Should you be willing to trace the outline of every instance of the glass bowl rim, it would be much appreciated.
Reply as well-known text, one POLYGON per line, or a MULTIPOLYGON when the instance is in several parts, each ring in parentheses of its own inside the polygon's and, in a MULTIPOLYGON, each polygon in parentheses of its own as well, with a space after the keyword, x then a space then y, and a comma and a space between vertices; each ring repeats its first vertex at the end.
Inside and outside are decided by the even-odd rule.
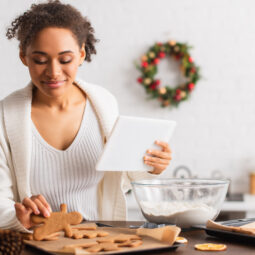
POLYGON ((144 187, 167 187, 171 188, 175 187, 190 188, 197 188, 221 186, 225 186, 229 184, 231 182, 227 179, 220 179, 200 178, 160 178, 156 179, 145 179, 137 181, 132 181, 131 183, 133 187, 137 186, 144 187), (157 181, 163 181, 167 183, 157 183, 157 181))

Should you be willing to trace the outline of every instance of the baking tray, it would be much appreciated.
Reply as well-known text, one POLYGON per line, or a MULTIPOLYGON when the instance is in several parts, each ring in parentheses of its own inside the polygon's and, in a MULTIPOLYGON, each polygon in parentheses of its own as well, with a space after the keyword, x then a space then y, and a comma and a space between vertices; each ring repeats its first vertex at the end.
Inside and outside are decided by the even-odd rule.
MULTIPOLYGON (((128 253, 132 254, 140 253, 138 254, 160 251, 174 251, 179 247, 185 245, 180 243, 175 243, 171 246, 146 236, 142 236, 143 242, 142 246, 131 248, 123 248, 119 251, 107 252, 100 252, 96 254, 128 254, 128 253)), ((60 239, 55 241, 25 241, 25 245, 32 247, 27 249, 32 249, 36 254, 36 249, 38 254, 62 254, 56 251, 64 245, 78 243, 82 243, 93 239, 77 239, 77 240, 64 237, 62 233, 60 239), (38 252, 41 251, 41 253, 38 252)), ((125 234, 135 234, 135 230, 127 228, 109 227, 98 227, 98 230, 104 230, 112 234, 124 233, 125 234)))
MULTIPOLYGON (((135 249, 137 250, 121 251, 113 253, 109 252, 108 252, 90 253, 93 254, 132 254, 136 254, 138 253, 142 255, 143 253, 146 254, 158 251, 160 252, 167 251, 175 251, 178 247, 183 246, 184 246, 184 244, 178 243, 174 243, 172 246, 166 247, 155 248, 139 250, 135 249)), ((60 253, 56 253, 48 251, 39 247, 37 247, 28 243, 26 243, 26 250, 33 252, 34 254, 43 255, 60 255, 60 253), (38 253, 39 252, 41 253, 38 253)))
MULTIPOLYGON (((234 232, 225 230, 208 228, 207 229, 206 225, 194 225, 196 226, 192 226, 192 228, 205 230, 205 231, 208 235, 223 239, 231 240, 232 241, 245 243, 254 244, 255 246, 255 235, 250 235, 242 233, 234 232)), ((255 218, 247 218, 243 219, 239 219, 223 221, 217 222, 218 223, 227 226, 233 226, 238 227, 255 221, 255 218)))

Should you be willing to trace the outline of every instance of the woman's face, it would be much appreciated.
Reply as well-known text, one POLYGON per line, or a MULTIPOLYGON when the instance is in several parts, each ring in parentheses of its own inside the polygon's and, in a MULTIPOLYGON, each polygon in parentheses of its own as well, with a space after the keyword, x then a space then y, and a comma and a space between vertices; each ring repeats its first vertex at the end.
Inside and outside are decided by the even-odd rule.
POLYGON ((32 42, 27 48, 25 53, 21 51, 20 53, 20 57, 23 63, 28 67, 32 82, 43 94, 52 97, 61 96, 65 94, 73 85, 79 65, 84 61, 85 55, 84 45, 80 48, 70 29, 50 27, 40 31, 32 42))

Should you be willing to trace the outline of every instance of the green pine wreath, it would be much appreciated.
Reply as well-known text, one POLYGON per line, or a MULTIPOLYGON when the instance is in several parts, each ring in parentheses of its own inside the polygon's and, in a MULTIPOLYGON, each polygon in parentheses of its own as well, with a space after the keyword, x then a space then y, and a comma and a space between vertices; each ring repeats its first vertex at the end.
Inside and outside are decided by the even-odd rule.
POLYGON ((159 42, 149 48, 148 52, 141 57, 141 64, 137 65, 137 68, 140 70, 141 74, 137 81, 142 85, 143 85, 147 93, 152 98, 157 98, 161 103, 161 107, 172 106, 177 106, 183 101, 187 100, 192 92, 196 86, 197 81, 200 79, 199 68, 200 67, 196 66, 189 52, 189 48, 192 48, 186 44, 171 40, 163 44, 159 42), (158 65, 161 59, 163 59, 168 56, 172 57, 176 60, 180 62, 180 68, 183 74, 187 81, 174 87, 167 86, 160 86, 161 80, 155 78, 158 70, 158 65))

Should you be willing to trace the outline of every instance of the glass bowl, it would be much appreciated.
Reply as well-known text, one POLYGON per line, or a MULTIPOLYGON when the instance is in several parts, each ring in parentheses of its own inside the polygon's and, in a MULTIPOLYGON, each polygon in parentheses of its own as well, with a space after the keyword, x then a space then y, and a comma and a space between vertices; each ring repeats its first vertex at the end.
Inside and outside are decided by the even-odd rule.
POLYGON ((227 180, 199 179, 154 179, 152 180, 144 180, 132 182, 132 185, 136 200, 144 216, 149 222, 156 223, 161 223, 174 224, 180 227, 185 228, 191 227, 192 225, 205 224, 209 219, 214 220, 218 215, 226 195, 228 189, 229 181, 227 180))

